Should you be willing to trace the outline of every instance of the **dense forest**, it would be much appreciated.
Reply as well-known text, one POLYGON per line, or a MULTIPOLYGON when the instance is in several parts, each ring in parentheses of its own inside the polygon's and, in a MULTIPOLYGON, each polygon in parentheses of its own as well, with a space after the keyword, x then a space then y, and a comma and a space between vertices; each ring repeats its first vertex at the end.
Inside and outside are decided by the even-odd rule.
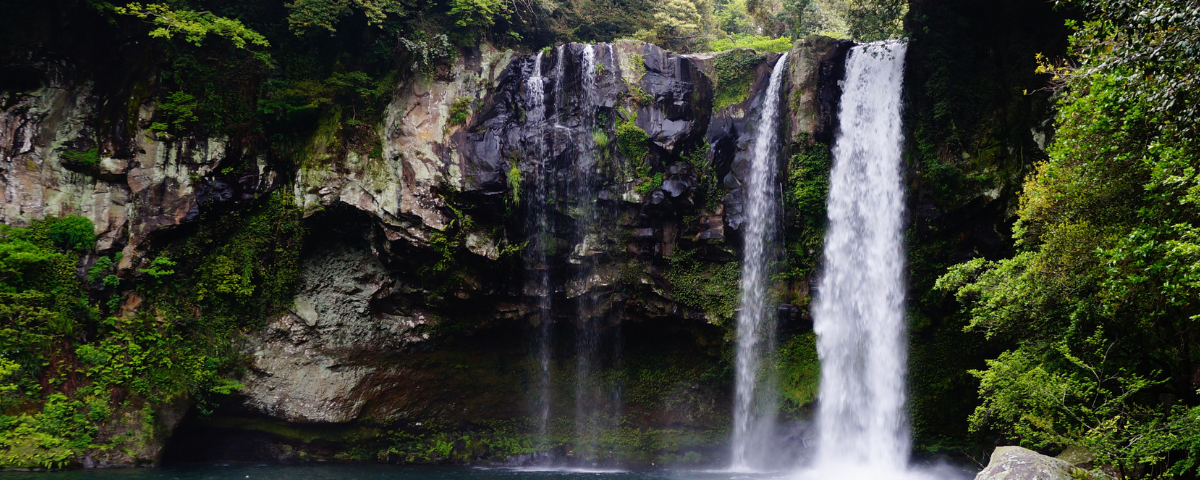
MULTIPOLYGON (((39 117, 42 133, 71 130, 70 140, 53 145, 64 172, 94 182, 135 181, 113 165, 145 153, 144 141, 191 146, 223 138, 222 158, 208 172, 180 174, 205 193, 162 230, 133 224, 116 230, 63 207, 48 214, 24 211, 10 198, 0 227, 0 468, 151 464, 181 418, 224 418, 255 368, 254 340, 300 309, 298 291, 312 288, 304 266, 324 250, 326 239, 364 228, 373 232, 366 251, 387 250, 407 240, 422 247, 378 254, 426 284, 405 294, 449 319, 404 333, 434 339, 425 346, 410 347, 425 365, 464 370, 476 360, 501 364, 529 353, 467 361, 469 331, 504 332, 468 305, 491 287, 482 277, 520 278, 522 249, 511 233, 535 185, 505 162, 497 192, 439 187, 441 224, 417 240, 385 238, 391 230, 357 224, 346 210, 309 208, 298 172, 353 176, 346 158, 384 162, 396 87, 417 78, 449 79, 494 51, 552 54, 556 45, 631 40, 712 62, 712 98, 691 97, 715 111, 751 105, 768 56, 823 41, 908 38, 912 44, 906 86, 911 409, 918 450, 975 460, 1001 443, 1054 454, 1076 446, 1095 455, 1095 467, 1124 478, 1200 476, 1200 2, 1195 0, 1065 0, 1057 2, 913 0, 184 0, 142 4, 90 0, 8 2, 0 7, 0 150, 7 170, 32 172, 44 167, 22 157, 34 136, 19 119, 49 84, 87 84, 93 105, 79 122, 51 113, 39 117), (478 231, 502 236, 488 262, 469 260, 478 231)), ((646 206, 684 169, 694 178, 699 203, 674 213, 696 247, 669 254, 636 250, 641 229, 629 228, 627 265, 613 275, 629 288, 628 317, 671 318, 670 327, 629 325, 626 335, 654 332, 625 346, 626 364, 606 366, 629 398, 691 407, 707 423, 729 418, 694 405, 673 375, 696 391, 727 393, 730 379, 727 322, 736 304, 736 242, 703 244, 709 217, 722 222, 719 192, 736 166, 718 162, 723 146, 690 139, 663 146, 638 108, 662 101, 625 78, 627 94, 590 136, 594 144, 632 163, 629 174, 646 206), (690 340, 654 346, 654 336, 671 334, 690 340), (650 291, 683 307, 662 307, 650 291)), ((337 445, 329 458, 413 463, 465 462, 534 453, 527 419, 464 420, 446 410, 416 423, 354 417, 351 427, 312 433, 304 420, 253 428, 280 436, 321 438, 337 445)), ((776 294, 791 309, 806 310, 810 276, 818 271, 829 165, 829 138, 788 138, 783 200, 785 256, 776 294)), ((810 330, 784 325, 778 363, 781 403, 786 419, 804 420, 813 406, 815 352, 810 330)), ((668 427, 628 427, 601 441, 638 453, 640 460, 692 461, 683 450, 717 447, 728 426, 675 435, 668 427)), ((493 96, 449 100, 439 135, 482 131, 493 96)), ((528 385, 506 370, 479 382, 498 400, 528 385)), ((501 83, 488 78, 480 88, 491 96, 501 83)))

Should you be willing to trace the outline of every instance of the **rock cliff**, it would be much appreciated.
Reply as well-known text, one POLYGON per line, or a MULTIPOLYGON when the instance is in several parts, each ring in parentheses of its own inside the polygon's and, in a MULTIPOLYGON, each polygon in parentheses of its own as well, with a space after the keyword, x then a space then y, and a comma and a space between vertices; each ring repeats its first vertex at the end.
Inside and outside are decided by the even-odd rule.
MULTIPOLYGON (((0 222, 18 226, 46 216, 82 215, 96 224, 98 254, 123 252, 115 273, 123 279, 139 278, 150 261, 204 217, 245 209, 280 191, 293 197, 308 227, 298 285, 289 310, 271 317, 240 346, 248 358, 241 389, 211 416, 189 415, 169 454, 181 461, 228 456, 211 441, 249 442, 247 460, 346 456, 357 447, 460 431, 520 437, 529 428, 537 325, 552 322, 553 416, 564 420, 578 416, 570 387, 576 379, 580 335, 594 335, 620 355, 605 353, 596 368, 624 395, 622 438, 606 446, 607 456, 639 461, 672 458, 706 462, 720 456, 727 417, 730 324, 736 305, 742 184, 767 77, 778 55, 742 50, 706 55, 678 55, 648 44, 624 41, 613 44, 568 44, 530 55, 483 46, 463 51, 450 66, 397 79, 378 123, 352 128, 378 140, 372 148, 348 139, 340 108, 325 109, 295 161, 283 161, 235 139, 173 136, 151 126, 158 106, 147 96, 133 95, 116 134, 93 127, 107 100, 58 62, 42 61, 43 86, 14 94, 0 115, 0 222), (543 98, 531 99, 530 77, 539 77, 543 98), (531 271, 544 272, 549 290, 532 280, 531 271), (540 258, 527 255, 536 243, 540 258)), ((830 141, 841 60, 849 43, 816 37, 795 43, 788 75, 786 138, 802 148, 830 141)), ((379 458, 394 461, 474 460, 504 453, 475 439, 432 459, 401 449, 379 458)), ((554 427, 552 434, 559 455, 570 455, 571 429, 554 427)), ((779 286, 800 300, 808 292, 802 279, 779 286)), ((784 323, 796 324, 804 307, 785 305, 784 323)), ((125 297, 125 315, 138 311, 137 295, 125 297)), ((129 462, 157 461, 155 446, 129 462)), ((165 424, 154 446, 174 428, 165 424)))

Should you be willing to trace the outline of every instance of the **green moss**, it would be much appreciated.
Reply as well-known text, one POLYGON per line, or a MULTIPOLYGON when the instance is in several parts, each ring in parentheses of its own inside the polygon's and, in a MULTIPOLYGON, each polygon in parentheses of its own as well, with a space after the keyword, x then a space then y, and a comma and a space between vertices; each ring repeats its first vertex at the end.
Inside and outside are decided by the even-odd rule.
POLYGON ((642 195, 647 195, 662 186, 663 182, 663 173, 655 173, 653 177, 640 184, 635 188, 637 192, 642 195))
POLYGON ((592 135, 594 145, 600 150, 604 150, 608 147, 610 140, 607 134, 602 130, 597 128, 593 130, 592 135))
POLYGON ((713 103, 714 110, 720 110, 743 102, 750 96, 757 66, 766 60, 766 56, 749 49, 735 49, 718 55, 712 60, 716 74, 713 103))
POLYGON ((820 377, 820 364, 816 347, 816 335, 811 332, 791 336, 781 343, 777 355, 779 378, 779 392, 782 410, 794 414, 811 405, 817 399, 820 377))
POLYGON ((513 165, 509 170, 507 174, 507 182, 510 189, 510 199, 513 206, 519 206, 520 202, 522 173, 518 165, 513 165))
POLYGON ((715 211, 720 202, 722 197, 718 179, 713 169, 708 157, 710 146, 706 141, 683 155, 683 159, 691 166, 698 181, 696 191, 701 204, 711 211, 715 211))
POLYGON ((625 119, 619 121, 616 128, 617 146, 619 152, 631 162, 637 177, 642 178, 650 178, 650 168, 646 161, 646 157, 650 151, 648 143, 649 137, 646 131, 636 125, 637 110, 629 110, 624 112, 625 119))
POLYGON ((737 262, 719 263, 706 262, 696 258, 693 250, 679 250, 668 261, 668 267, 663 274, 671 282, 671 295, 673 299, 687 306, 704 311, 711 321, 722 322, 732 319, 739 301, 740 291, 738 284, 740 269, 737 262))
POLYGON ((781 274, 781 278, 802 279, 811 274, 819 261, 827 218, 826 206, 832 157, 828 145, 813 141, 807 135, 800 138, 793 148, 796 152, 789 160, 787 169, 788 175, 783 198, 786 217, 785 244, 787 251, 786 266, 781 274))

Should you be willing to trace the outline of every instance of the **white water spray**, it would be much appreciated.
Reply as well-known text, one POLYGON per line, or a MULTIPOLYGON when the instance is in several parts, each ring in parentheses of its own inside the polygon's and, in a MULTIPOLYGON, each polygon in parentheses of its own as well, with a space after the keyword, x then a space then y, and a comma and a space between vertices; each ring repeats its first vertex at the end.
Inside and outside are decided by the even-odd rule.
POLYGON ((855 46, 848 54, 839 113, 840 126, 834 146, 828 205, 828 224, 824 247, 823 270, 812 311, 822 372, 817 416, 818 446, 813 468, 804 476, 814 478, 901 478, 916 475, 908 469, 910 438, 905 411, 906 339, 903 307, 905 295, 903 236, 904 193, 901 176, 902 133, 901 128, 901 92, 906 44, 896 41, 855 46))
POLYGON ((774 421, 775 405, 772 383, 759 381, 764 354, 773 350, 774 329, 773 310, 767 307, 767 290, 769 259, 779 205, 775 192, 777 164, 777 144, 779 95, 787 59, 785 52, 774 65, 765 95, 752 154, 750 173, 746 186, 743 259, 741 279, 742 287, 738 317, 733 436, 732 441, 732 470, 745 470, 753 467, 749 452, 765 440, 774 421))

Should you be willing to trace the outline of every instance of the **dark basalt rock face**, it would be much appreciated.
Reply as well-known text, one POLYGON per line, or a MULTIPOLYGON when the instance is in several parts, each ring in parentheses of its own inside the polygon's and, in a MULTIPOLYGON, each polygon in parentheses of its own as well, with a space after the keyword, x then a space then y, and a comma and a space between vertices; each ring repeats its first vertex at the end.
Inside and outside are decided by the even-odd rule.
MULTIPOLYGON (((529 375, 538 314, 530 295, 546 295, 554 327, 555 370, 566 370, 560 389, 569 388, 579 316, 597 318, 605 345, 624 345, 625 364, 642 363, 650 353, 630 349, 630 344, 671 344, 670 353, 707 368, 723 368, 720 346, 732 319, 675 299, 676 277, 670 258, 688 254, 704 269, 736 261, 742 190, 763 95, 776 54, 763 55, 746 101, 714 112, 710 56, 677 55, 646 44, 592 45, 596 76, 584 85, 583 44, 568 44, 542 53, 540 72, 534 72, 536 54, 516 57, 496 75, 495 86, 475 101, 477 106, 467 123, 446 136, 463 173, 458 196, 470 200, 463 213, 502 232, 501 238, 472 232, 460 241, 472 254, 458 254, 454 287, 431 300, 431 278, 419 276, 428 247, 383 225, 381 230, 343 225, 335 230, 355 233, 360 240, 335 242, 334 250, 314 249, 310 259, 314 275, 332 278, 357 275, 375 278, 353 293, 306 273, 295 311, 269 325, 256 347, 256 366, 243 393, 246 411, 300 423, 337 424, 362 420, 410 426, 432 417, 460 424, 525 417, 532 413, 529 375), (552 289, 543 293, 528 285, 521 255, 496 256, 498 245, 515 245, 541 228, 554 238, 545 263, 552 289), (636 114, 636 125, 649 137, 645 166, 663 182, 650 189, 617 147, 616 126, 636 114), (531 120, 530 76, 543 77, 544 118, 531 120), (447 354, 485 375, 464 382, 440 364, 447 354), (534 188, 544 189, 546 225, 530 224, 534 188), (397 318, 404 333, 340 335, 390 322, 397 318), (331 316, 319 306, 336 302, 361 302, 357 312, 331 316), (717 175, 719 203, 706 202, 698 188, 710 180, 703 175, 717 175), (683 157, 697 150, 710 170, 705 173, 683 157), (330 256, 363 260, 329 263, 330 256), (596 130, 611 138, 597 145, 596 130), (505 337, 504 346, 487 341, 505 337), (491 362, 512 366, 496 370, 491 362), (581 212, 594 210, 594 220, 581 212)), ((696 383, 664 413, 662 405, 629 401, 624 407, 642 428, 722 429, 727 421, 728 386, 696 383)), ((803 330, 807 313, 787 304, 779 309, 790 330, 803 330)), ((837 82, 826 69, 802 75, 806 89, 837 82)), ((832 51, 812 54, 817 66, 839 62, 846 46, 835 42, 832 51)), ((555 397, 553 411, 570 416, 572 396, 566 392, 555 397)), ((818 101, 806 101, 792 106, 821 112, 818 101)), ((369 215, 359 215, 358 225, 373 223, 369 215)), ((619 368, 607 358, 601 368, 619 368)), ((810 113, 828 123, 833 118, 810 113)))
MULTIPOLYGON (((170 454, 180 461, 270 461, 333 457, 356 445, 385 443, 379 429, 428 434, 527 420, 532 413, 534 331, 540 321, 553 321, 554 415, 571 418, 575 339, 586 328, 599 328, 608 355, 597 367, 624 384, 623 411, 630 429, 667 432, 688 439, 667 453, 720 457, 721 432, 728 426, 727 351, 733 309, 708 296, 737 297, 736 278, 717 274, 737 266, 744 179, 769 73, 779 54, 762 55, 745 101, 715 111, 713 55, 678 55, 649 44, 622 41, 611 45, 568 44, 543 52, 539 75, 544 77, 544 120, 530 121, 528 84, 537 57, 483 47, 466 51, 445 71, 398 82, 381 122, 382 160, 313 141, 312 158, 286 170, 233 140, 159 137, 146 131, 156 105, 143 103, 119 149, 108 149, 94 175, 81 175, 63 158, 63 149, 86 150, 95 136, 84 120, 98 108, 87 83, 69 88, 53 83, 0 113, 0 221, 17 224, 48 215, 81 213, 98 224, 101 251, 124 250, 120 274, 133 276, 156 242, 203 213, 239 209, 277 188, 291 188, 312 232, 304 252, 302 276, 290 311, 274 317, 245 344, 250 365, 241 380, 246 386, 209 417, 188 416, 170 454), (622 153, 616 127, 634 117, 646 137, 644 167, 622 153), (532 265, 520 254, 529 238, 546 237, 545 265, 532 265), (525 286, 530 269, 547 269, 551 290, 533 292, 525 286), (463 125, 450 125, 450 112, 463 99, 471 113, 463 125), (584 49, 595 54, 595 77, 585 81, 584 49), (546 212, 545 226, 528 221, 536 200, 546 212), (542 319, 532 305, 547 297, 550 317, 542 319), (682 373, 656 384, 663 368, 682 373), (537 187, 546 193, 539 201, 530 193, 537 187)), ((789 136, 830 131, 829 101, 845 44, 811 40, 794 48, 788 87, 786 114, 817 120, 781 123, 789 136)), ((804 308, 787 305, 778 311, 790 328, 804 328, 804 308)), ((156 458, 162 442, 134 462, 156 458)))

